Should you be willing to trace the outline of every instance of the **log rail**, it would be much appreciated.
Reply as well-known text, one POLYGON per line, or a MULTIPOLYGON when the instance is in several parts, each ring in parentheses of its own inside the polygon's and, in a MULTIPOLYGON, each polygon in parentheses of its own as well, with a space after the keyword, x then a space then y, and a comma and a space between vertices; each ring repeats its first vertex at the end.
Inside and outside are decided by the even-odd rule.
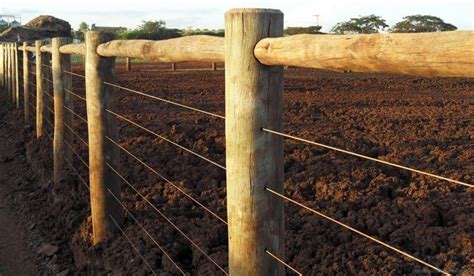
MULTIPOLYGON (((335 35, 297 35, 285 37, 264 38, 255 45, 254 54, 259 62, 265 65, 275 65, 322 69, 343 72, 347 71, 373 73, 391 73, 432 77, 474 77, 474 31, 455 31, 451 32, 403 34, 335 35)), ((110 57, 139 58, 152 61, 177 63, 178 62, 224 62, 225 38, 202 35, 191 36, 158 41, 146 40, 113 40, 98 46, 97 52, 100 56, 110 57)), ((64 45, 60 49, 61 54, 74 54, 85 55, 85 43, 64 45)), ((51 53, 51 45, 43 45, 40 51, 51 53)), ((27 46, 26 51, 35 52, 35 47, 27 46)), ((23 50, 23 46, 19 46, 19 50, 23 50)))

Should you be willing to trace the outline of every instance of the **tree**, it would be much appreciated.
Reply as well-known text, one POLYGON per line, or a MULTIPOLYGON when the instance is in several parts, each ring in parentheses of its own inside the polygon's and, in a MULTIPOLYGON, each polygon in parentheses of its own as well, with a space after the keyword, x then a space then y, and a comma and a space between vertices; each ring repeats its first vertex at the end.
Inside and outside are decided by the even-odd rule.
POLYGON ((322 34, 321 30, 322 26, 318 26, 320 25, 316 26, 300 27, 288 27, 284 30, 284 34, 287 35, 306 34, 322 34))
POLYGON ((166 22, 163 20, 156 21, 142 21, 142 24, 137 27, 136 29, 119 33, 117 38, 124 39, 139 39, 160 40, 174 38, 182 36, 182 31, 178 29, 170 29, 166 28, 166 22))
POLYGON ((451 24, 445 22, 440 18, 434 16, 426 15, 410 15, 412 16, 407 16, 403 18, 403 20, 395 24, 395 25, 391 30, 391 32, 398 33, 408 33, 429 32, 452 31, 457 29, 457 27, 451 24))
POLYGON ((88 24, 85 22, 81 22, 79 25, 78 31, 85 32, 90 30, 88 24))
POLYGON ((362 16, 358 18, 351 18, 349 21, 337 23, 332 29, 331 32, 338 34, 364 34, 377 33, 383 30, 388 27, 385 20, 378 16, 372 14, 368 16, 362 16))
POLYGON ((80 41, 84 41, 85 33, 86 32, 90 30, 90 29, 87 23, 85 22, 81 22, 79 25, 79 26, 78 30, 72 32, 72 34, 73 38, 78 40, 80 41))
POLYGON ((189 28, 185 30, 182 30, 182 34, 183 36, 200 35, 208 35, 213 36, 224 37, 225 33, 224 29, 195 29, 189 28))
POLYGON ((166 23, 164 20, 153 21, 149 20, 150 21, 142 21, 142 25, 138 26, 138 30, 141 30, 145 32, 146 33, 155 33, 160 31, 161 30, 165 29, 166 23))

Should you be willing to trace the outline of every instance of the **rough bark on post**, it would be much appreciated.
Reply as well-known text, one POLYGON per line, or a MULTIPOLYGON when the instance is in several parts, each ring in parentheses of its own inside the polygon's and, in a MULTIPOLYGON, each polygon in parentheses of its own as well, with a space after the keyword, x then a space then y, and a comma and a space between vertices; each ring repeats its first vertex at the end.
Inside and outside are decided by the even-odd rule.
POLYGON ((43 127, 44 119, 43 117, 44 111, 43 84, 43 72, 42 68, 43 60, 42 62, 43 57, 42 53, 40 49, 42 45, 42 41, 38 40, 36 42, 35 40, 36 58, 36 115, 36 137, 39 138, 43 135, 43 127))
POLYGON ((85 64, 87 111, 88 125, 90 181, 91 207, 93 230, 93 243, 96 244, 107 239, 117 230, 111 217, 120 224, 123 222, 123 215, 120 203, 115 200, 114 196, 110 194, 109 189, 119 200, 121 191, 120 180, 116 174, 108 168, 107 162, 113 167, 117 168, 119 163, 119 155, 118 148, 109 141, 107 137, 116 141, 118 136, 116 126, 115 118, 110 114, 106 112, 106 109, 113 109, 113 95, 110 86, 104 84, 104 82, 111 82, 114 76, 115 57, 102 57, 98 55, 97 48, 99 44, 112 40, 114 35, 96 32, 86 32, 86 47, 85 64))
POLYGON ((283 98, 283 68, 279 66, 266 66, 259 63, 254 56, 254 46, 260 40, 267 37, 278 37, 283 35, 283 15, 279 10, 259 9, 232 9, 225 14, 225 62, 226 66, 225 77, 225 104, 226 118, 225 122, 226 144, 227 204, 229 240, 229 275, 284 275, 284 267, 266 253, 266 250, 284 259, 284 230, 283 201, 266 191, 265 186, 283 193, 283 143, 282 138, 263 132, 262 127, 282 130, 283 98))
POLYGON ((125 61, 126 71, 129 72, 131 71, 131 61, 129 57, 125 58, 125 61))
POLYGON ((18 43, 14 43, 14 51, 15 69, 14 67, 15 72, 14 76, 15 80, 15 97, 16 107, 19 108, 20 108, 20 94, 19 75, 19 60, 18 47, 18 43))
POLYGON ((23 87, 24 109, 24 116, 25 124, 29 124, 30 108, 30 96, 29 92, 30 84, 29 86, 30 81, 29 74, 29 65, 30 55, 26 49, 27 45, 26 41, 23 44, 23 87))
POLYGON ((72 106, 72 100, 70 94, 66 93, 65 89, 70 89, 71 83, 69 75, 62 72, 66 71, 70 71, 71 67, 70 55, 64 55, 60 53, 60 46, 71 43, 71 38, 52 38, 52 67, 54 106, 54 128, 53 151, 53 178, 56 185, 60 183, 64 170, 65 158, 67 158, 66 152, 72 152, 66 148, 66 142, 72 144, 65 125, 71 126, 72 117, 67 115, 71 113, 66 112, 64 106, 71 108, 72 106))

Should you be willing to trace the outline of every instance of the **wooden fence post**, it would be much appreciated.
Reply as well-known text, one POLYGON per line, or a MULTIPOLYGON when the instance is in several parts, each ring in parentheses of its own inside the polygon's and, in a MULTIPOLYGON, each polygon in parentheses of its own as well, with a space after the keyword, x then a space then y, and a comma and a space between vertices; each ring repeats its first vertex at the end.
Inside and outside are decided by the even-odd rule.
POLYGON ((5 44, 3 44, 1 45, 2 63, 0 65, 2 68, 2 86, 5 90, 6 84, 6 57, 5 48, 6 48, 5 44))
POLYGON ((16 103, 16 77, 16 67, 15 48, 15 43, 12 43, 11 46, 10 50, 11 52, 11 75, 12 85, 11 89, 12 101, 14 103, 16 103))
POLYGON ((125 63, 126 71, 129 72, 131 71, 131 60, 128 56, 125 60, 125 63))
POLYGON ((173 61, 173 63, 171 63, 171 71, 176 71, 176 65, 173 61))
POLYGON ((27 42, 23 42, 23 84, 24 112, 24 116, 25 124, 29 124, 30 100, 30 90, 29 65, 30 55, 26 49, 27 45, 28 46, 27 42))
POLYGON ((215 71, 217 70, 216 64, 214 61, 212 64, 212 70, 215 71))
POLYGON ((53 38, 51 43, 52 47, 51 60, 53 87, 54 109, 54 128, 53 151, 53 176, 54 182, 57 186, 59 184, 63 175, 67 148, 66 147, 66 142, 71 143, 70 135, 67 134, 65 125, 72 127, 72 118, 65 110, 64 105, 71 109, 72 107, 72 99, 69 93, 65 93, 65 89, 71 89, 71 79, 68 74, 62 72, 71 70, 71 62, 70 55, 64 55, 60 53, 59 48, 63 45, 73 42, 70 38, 53 38))
POLYGON ((14 68, 15 72, 14 76, 15 80, 15 96, 16 106, 19 110, 20 106, 20 93, 19 74, 19 60, 18 47, 18 43, 15 42, 14 45, 14 60, 15 66, 14 68))
POLYGON ((8 83, 7 81, 8 95, 13 101, 12 92, 12 53, 11 48, 12 48, 10 43, 8 43, 7 48, 7 69, 8 73, 7 77, 8 83))
POLYGON ((86 33, 86 44, 85 67, 88 128, 89 148, 89 164, 91 208, 93 229, 93 244, 96 244, 110 237, 117 230, 111 217, 120 224, 123 223, 123 215, 121 206, 110 193, 109 190, 120 200, 121 189, 120 184, 120 180, 115 173, 107 167, 107 163, 116 168, 119 166, 119 155, 118 148, 105 138, 108 137, 117 141, 117 132, 115 118, 110 114, 106 112, 106 109, 113 108, 113 95, 110 86, 104 84, 104 82, 111 82, 114 76, 115 58, 102 57, 98 55, 97 50, 98 45, 112 40, 115 37, 111 34, 101 33, 92 31, 86 33))
POLYGON ((225 62, 226 66, 225 77, 225 110, 226 116, 225 125, 226 147, 227 200, 229 251, 229 275, 284 275, 284 267, 269 256, 266 250, 284 259, 284 222, 283 201, 266 191, 265 186, 283 193, 283 142, 281 138, 264 132, 260 129, 266 127, 278 130, 282 130, 283 100, 283 68, 279 66, 266 66, 259 63, 254 56, 254 47, 259 40, 268 37, 278 37, 283 35, 283 15, 279 10, 261 9, 233 9, 225 13, 225 62))
POLYGON ((0 87, 4 88, 4 55, 3 48, 4 48, 2 43, 0 43, 0 87))
POLYGON ((40 49, 42 45, 42 40, 35 40, 36 66, 36 137, 39 138, 43 135, 43 126, 44 120, 43 116, 44 112, 43 84, 43 72, 42 68, 43 60, 42 62, 43 57, 42 53, 40 49))

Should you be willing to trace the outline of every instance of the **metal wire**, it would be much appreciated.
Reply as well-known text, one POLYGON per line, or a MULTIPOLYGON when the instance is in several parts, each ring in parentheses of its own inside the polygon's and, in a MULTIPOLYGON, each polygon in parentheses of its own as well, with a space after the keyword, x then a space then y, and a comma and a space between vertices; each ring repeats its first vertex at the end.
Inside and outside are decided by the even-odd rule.
POLYGON ((69 71, 65 70, 62 72, 75 76, 80 77, 85 79, 85 77, 86 76, 82 75, 69 71))
POLYGON ((45 78, 42 79, 52 84, 54 84, 54 82, 52 80, 45 78))
POLYGON ((41 64, 42 66, 47 68, 52 69, 52 66, 50 66, 46 64, 41 64))
POLYGON ((77 117, 85 123, 88 124, 88 121, 84 118, 76 113, 71 109, 66 106, 63 106, 63 107, 77 117))
POLYGON ((64 90, 68 93, 69 93, 80 99, 84 101, 86 101, 86 98, 83 97, 77 94, 70 90, 65 88, 64 90))
POLYGON ((175 142, 174 142, 163 136, 129 119, 108 109, 105 109, 106 111, 122 120, 126 121, 155 136, 179 148, 193 155, 214 165, 224 170, 226 170, 226 168, 218 163, 211 160, 187 148, 175 142))
POLYGON ((386 247, 394 251, 420 263, 433 269, 441 273, 446 275, 450 275, 449 273, 418 258, 377 239, 341 222, 313 209, 279 193, 265 186, 265 190, 304 209, 333 222, 343 227, 364 237, 386 247))
POLYGON ((109 213, 109 216, 113 221, 119 230, 130 244, 135 251, 140 257, 146 265, 153 275, 157 275, 150 265, 136 247, 130 239, 125 233, 123 230, 112 216, 109 213))
POLYGON ((76 132, 66 123, 64 123, 64 124, 75 137, 77 138, 87 147, 89 146, 87 142, 84 140, 83 140, 81 136, 76 132))
POLYGON ((177 264, 157 241, 153 237, 136 218, 130 211, 116 196, 108 187, 107 189, 108 191, 112 196, 122 207, 125 211, 146 234, 153 242, 163 253, 175 266, 180 272, 182 275, 186 275, 185 273, 177 264))
POLYGON ((127 150, 108 136, 106 136, 107 139, 115 145, 133 158, 148 169, 153 173, 172 186, 195 203, 204 209, 213 216, 222 222, 227 225, 227 222, 218 215, 202 204, 187 193, 181 188, 175 184, 159 173, 154 169, 143 161, 127 150))
POLYGON ((50 112, 50 113, 54 115, 54 111, 51 109, 46 105, 43 106, 50 112))
POLYGON ((205 114, 211 116, 216 117, 221 119, 225 119, 225 117, 221 115, 213 113, 196 108, 195 108, 182 104, 159 97, 151 95, 135 90, 121 86, 111 83, 107 82, 103 82, 103 83, 111 86, 117 88, 133 93, 164 102, 170 104, 181 107, 186 109, 205 114))
POLYGON ((86 181, 83 179, 79 173, 74 167, 70 161, 66 158, 65 159, 65 160, 70 167, 73 171, 78 177, 83 184, 90 190, 90 188, 86 181))
POLYGON ((45 116, 44 115, 44 119, 52 128, 54 131, 54 126, 52 122, 45 116))
POLYGON ((108 163, 107 162, 107 166, 118 176, 129 186, 143 199, 148 203, 150 207, 156 211, 159 215, 169 223, 182 235, 193 245, 204 255, 223 272, 227 275, 227 272, 218 264, 199 246, 193 241, 176 225, 162 212, 154 205, 142 194, 126 179, 116 170, 108 163))
POLYGON ((89 166, 87 162, 85 162, 85 161, 74 149, 65 139, 64 141, 65 143, 77 157, 83 164, 83 165, 89 169, 89 166))
POLYGON ((471 184, 448 178, 415 169, 400 165, 390 162, 374 158, 345 150, 323 144, 315 142, 294 136, 276 131, 264 128, 262 128, 263 131, 291 139, 298 141, 303 142, 332 150, 365 159, 379 163, 395 167, 413 172, 427 176, 428 176, 449 182, 461 185, 472 188, 474 188, 474 184, 471 184))
POLYGON ((296 273, 297 275, 302 276, 303 274, 285 262, 280 258, 277 256, 273 254, 267 249, 266 248, 265 252, 279 262, 289 269, 296 273))

